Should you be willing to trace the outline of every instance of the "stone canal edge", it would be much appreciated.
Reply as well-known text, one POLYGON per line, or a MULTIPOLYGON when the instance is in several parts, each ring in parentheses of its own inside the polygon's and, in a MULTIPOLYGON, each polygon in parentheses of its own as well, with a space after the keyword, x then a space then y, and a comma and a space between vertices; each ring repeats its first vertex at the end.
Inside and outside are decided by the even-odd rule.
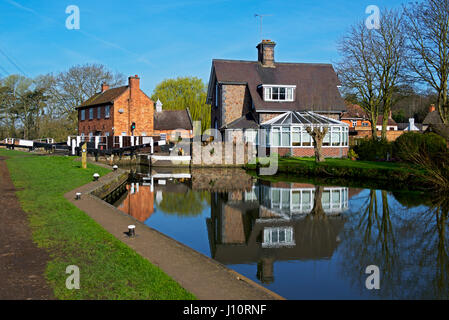
POLYGON ((200 300, 285 300, 284 298, 218 262, 167 236, 127 215, 93 194, 97 190, 101 190, 104 186, 112 183, 121 177, 126 172, 119 169, 104 176, 99 179, 65 194, 65 198, 87 214, 107 231, 134 250, 153 264, 157 266, 200 300), (131 224, 136 226, 136 237, 129 238, 125 233, 131 224), (75 200, 78 191, 82 194, 81 199, 75 200))

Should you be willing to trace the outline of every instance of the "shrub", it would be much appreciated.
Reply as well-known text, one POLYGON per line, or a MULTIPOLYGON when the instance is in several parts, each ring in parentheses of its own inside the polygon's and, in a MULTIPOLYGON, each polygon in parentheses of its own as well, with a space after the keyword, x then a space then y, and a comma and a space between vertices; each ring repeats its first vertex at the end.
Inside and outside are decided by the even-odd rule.
POLYGON ((388 159, 392 154, 392 143, 385 140, 375 140, 367 138, 358 141, 358 145, 354 146, 353 150, 358 155, 360 160, 366 160, 370 161, 383 160, 388 159))
POLYGON ((424 134, 413 132, 409 132, 402 135, 394 142, 393 149, 395 158, 402 161, 410 162, 412 161, 411 156, 420 153, 425 153, 429 156, 435 155, 446 152, 447 148, 445 139, 438 135, 434 133, 428 133, 424 134))
POLYGON ((348 153, 348 155, 347 155, 349 159, 358 159, 359 157, 357 153, 355 152, 353 148, 351 148, 348 153))

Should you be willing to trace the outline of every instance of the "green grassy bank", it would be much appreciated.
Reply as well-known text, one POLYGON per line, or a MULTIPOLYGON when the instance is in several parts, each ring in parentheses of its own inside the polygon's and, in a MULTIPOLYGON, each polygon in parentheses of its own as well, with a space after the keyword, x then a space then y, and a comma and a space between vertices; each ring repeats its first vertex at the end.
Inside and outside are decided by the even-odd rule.
POLYGON ((63 299, 194 299, 195 297, 184 289, 157 267, 153 265, 106 231, 86 214, 77 208, 63 197, 66 192, 90 182, 95 171, 104 176, 109 170, 89 164, 86 170, 81 169, 80 164, 71 157, 41 156, 15 151, 0 149, 0 155, 8 157, 7 165, 17 191, 17 195, 24 211, 28 213, 34 241, 51 255, 46 270, 46 278, 53 289, 56 298, 63 299), (80 269, 80 290, 68 290, 65 285, 68 276, 65 272, 67 265, 77 265, 80 269))
MULTIPOLYGON (((348 159, 334 159, 330 158, 321 163, 316 163, 314 158, 308 158, 292 157, 286 158, 282 157, 278 159, 278 174, 308 178, 332 179, 338 181, 338 179, 344 179, 351 180, 355 182, 360 181, 373 183, 378 186, 384 185, 393 188, 401 188, 418 189, 425 186, 421 185, 416 176, 416 170, 404 164, 391 162, 355 161, 348 159)), ((248 164, 245 169, 252 171, 257 169, 258 165, 254 164, 248 164)))

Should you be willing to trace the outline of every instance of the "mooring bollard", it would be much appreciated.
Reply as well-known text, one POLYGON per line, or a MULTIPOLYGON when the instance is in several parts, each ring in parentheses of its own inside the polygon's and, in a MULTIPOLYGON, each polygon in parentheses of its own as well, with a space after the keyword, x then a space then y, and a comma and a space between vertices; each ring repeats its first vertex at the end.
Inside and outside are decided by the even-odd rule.
POLYGON ((129 237, 134 237, 135 235, 135 225, 129 225, 128 228, 128 233, 129 237))
POLYGON ((94 173, 93 176, 94 181, 97 181, 99 179, 100 175, 98 173, 94 173))
POLYGON ((78 200, 82 199, 81 198, 81 194, 82 193, 78 192, 77 191, 75 199, 78 200))
POLYGON ((117 165, 114 165, 113 168, 114 171, 117 171, 118 167, 117 165))

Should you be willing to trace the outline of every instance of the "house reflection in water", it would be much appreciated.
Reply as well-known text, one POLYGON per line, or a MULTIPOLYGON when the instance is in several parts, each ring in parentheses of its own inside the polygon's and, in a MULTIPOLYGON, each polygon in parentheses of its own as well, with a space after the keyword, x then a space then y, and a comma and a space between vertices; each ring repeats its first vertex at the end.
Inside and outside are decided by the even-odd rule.
POLYGON ((125 200, 119 200, 120 204, 118 205, 118 209, 127 214, 142 222, 146 221, 154 212, 154 191, 151 185, 148 185, 136 183, 133 183, 126 185, 127 192, 124 194, 125 200))
POLYGON ((338 245, 339 239, 338 235, 343 230, 344 220, 341 213, 348 209, 348 197, 349 189, 344 187, 318 187, 308 184, 279 182, 275 183, 260 182, 253 187, 252 191, 236 191, 225 193, 211 193, 211 218, 207 220, 210 246, 212 257, 224 264, 242 264, 257 263, 257 278, 264 283, 270 283, 274 281, 274 262, 290 260, 314 260, 330 258, 338 245))

